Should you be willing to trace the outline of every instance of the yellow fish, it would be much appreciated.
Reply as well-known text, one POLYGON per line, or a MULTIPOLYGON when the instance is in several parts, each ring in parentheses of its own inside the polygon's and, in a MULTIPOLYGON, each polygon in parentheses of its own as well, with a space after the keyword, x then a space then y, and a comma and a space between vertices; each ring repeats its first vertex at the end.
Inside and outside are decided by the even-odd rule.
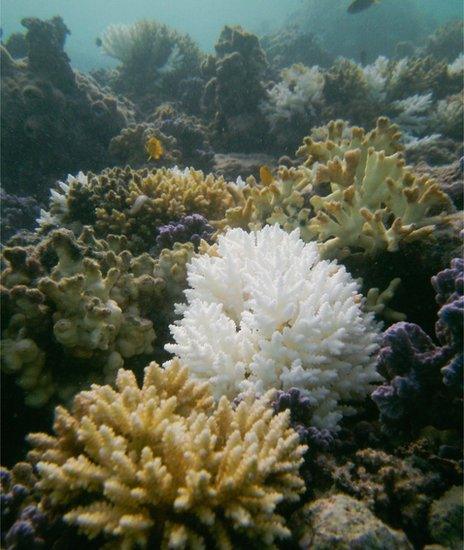
POLYGON ((164 153, 164 149, 161 143, 158 139, 154 137, 150 137, 146 142, 145 149, 149 156, 147 160, 159 160, 164 153))
POLYGON ((268 166, 264 165, 262 165, 259 170, 260 178, 261 182, 266 185, 268 185, 273 181, 273 177, 271 171, 268 166))

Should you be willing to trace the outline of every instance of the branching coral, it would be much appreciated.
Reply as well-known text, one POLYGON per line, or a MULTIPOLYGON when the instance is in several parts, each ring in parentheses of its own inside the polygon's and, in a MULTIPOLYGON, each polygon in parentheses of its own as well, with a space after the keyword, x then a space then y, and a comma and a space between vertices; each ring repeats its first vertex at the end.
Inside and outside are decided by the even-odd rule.
POLYGON ((371 389, 373 383, 379 379, 374 370, 372 356, 376 348, 377 330, 372 314, 364 314, 361 308, 362 300, 355 283, 343 267, 319 259, 315 243, 306 244, 300 240, 298 230, 288 234, 276 225, 249 234, 240 229, 231 230, 218 238, 218 245, 205 254, 195 257, 188 266, 189 288, 185 292, 189 304, 179 308, 184 317, 170 328, 176 343, 165 346, 167 350, 175 353, 194 376, 210 382, 216 399, 225 394, 234 397, 245 390, 260 394, 271 388, 300 388, 314 407, 312 422, 317 428, 334 427, 349 408, 343 406, 342 401, 362 399, 371 389))
POLYGON ((168 93, 173 94, 183 79, 193 76, 198 73, 202 56, 197 46, 189 36, 178 32, 162 24, 152 20, 143 20, 130 25, 112 25, 102 34, 102 45, 103 51, 121 62, 116 79, 113 85, 117 90, 127 94, 137 102, 142 102, 142 108, 152 108, 165 99, 168 93))
POLYGON ((408 323, 398 323, 389 328, 384 334, 382 347, 379 356, 379 371, 389 381, 372 392, 372 397, 381 412, 380 419, 389 431, 414 432, 424 426, 438 424, 439 429, 459 426, 459 411, 462 383, 463 361, 462 348, 463 344, 462 327, 464 313, 463 282, 463 271, 464 263, 462 259, 454 259, 450 269, 445 270, 432 279, 432 283, 437 293, 437 301, 441 305, 436 326, 436 334, 442 346, 437 346, 432 340, 419 326, 408 323))
POLYGON ((283 500, 295 501, 305 485, 297 473, 305 450, 294 430, 289 427, 289 414, 284 413, 274 416, 266 398, 242 401, 235 410, 225 396, 214 406, 206 384, 188 380, 187 371, 175 363, 164 370, 153 363, 145 369, 144 384, 140 389, 132 372, 119 370, 115 390, 108 386, 97 386, 76 396, 72 413, 62 408, 57 408, 54 426, 55 436, 31 433, 29 440, 34 448, 30 455, 39 473, 38 489, 51 506, 63 512, 65 522, 75 525, 91 539, 98 535, 122 548, 149 547, 160 544, 167 548, 203 547, 211 543, 221 548, 232 548, 236 533, 269 547, 275 539, 289 536, 283 517, 276 513, 276 505, 283 500))
POLYGON ((345 126, 341 121, 328 125, 328 140, 317 142, 310 138, 305 138, 304 144, 296 153, 306 158, 305 166, 313 168, 315 186, 330 185, 330 193, 324 196, 316 195, 309 200, 317 215, 309 221, 308 230, 322 243, 321 248, 324 255, 337 256, 360 250, 364 253, 372 255, 382 250, 394 251, 398 249, 399 244, 425 238, 432 234, 436 225, 444 223, 448 220, 446 213, 452 207, 449 199, 440 189, 437 183, 425 177, 417 177, 407 170, 398 152, 401 148, 398 142, 400 135, 395 126, 391 125, 387 119, 380 118, 375 129, 367 134, 359 128, 352 128, 350 138, 343 139, 345 126))
POLYGON ((134 253, 146 252, 153 246, 159 226, 178 220, 187 214, 199 213, 209 220, 216 220, 222 218, 229 207, 235 206, 237 196, 231 192, 225 179, 188 168, 181 170, 176 167, 170 169, 150 170, 146 169, 134 170, 128 167, 108 169, 97 175, 89 174, 69 178, 67 183, 60 183, 58 191, 52 190, 49 212, 42 212, 39 222, 43 228, 53 224, 79 230, 83 224, 90 224, 94 227, 96 235, 105 238, 109 234, 125 235, 127 239, 127 246, 134 253))
POLYGON ((300 64, 284 69, 281 74, 281 80, 267 92, 267 99, 259 106, 267 119, 271 129, 276 138, 276 145, 288 152, 293 149, 302 138, 307 128, 314 126, 314 122, 318 120, 318 115, 323 103, 324 76, 322 72, 317 66, 310 68, 300 64))

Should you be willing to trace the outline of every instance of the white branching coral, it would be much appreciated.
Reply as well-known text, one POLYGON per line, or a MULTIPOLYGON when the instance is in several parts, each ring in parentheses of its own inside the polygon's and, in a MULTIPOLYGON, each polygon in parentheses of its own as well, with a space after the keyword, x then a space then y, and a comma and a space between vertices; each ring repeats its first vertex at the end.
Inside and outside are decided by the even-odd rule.
POLYGON ((271 388, 300 388, 311 400, 314 406, 312 421, 318 427, 335 427, 344 413, 351 410, 341 402, 363 399, 371 390, 371 385, 379 379, 372 356, 377 348, 378 329, 371 314, 364 313, 357 284, 343 267, 334 262, 320 261, 316 243, 305 244, 299 237, 299 230, 288 233, 275 225, 250 233, 236 228, 219 237, 218 242, 209 253, 194 258, 188 266, 187 304, 179 309, 184 315, 171 329, 175 342, 166 346, 167 350, 173 352, 196 378, 210 382, 216 399, 223 395, 231 397, 248 392, 260 394, 271 388))
POLYGON ((284 70, 281 72, 282 81, 278 83, 269 90, 267 101, 261 105, 261 109, 266 116, 272 128, 275 128, 279 122, 290 120, 293 116, 314 116, 316 109, 323 101, 324 76, 321 70, 316 66, 309 68, 300 64, 296 64, 284 70))
POLYGON ((275 415, 269 403, 271 395, 255 400, 244 400, 235 409, 225 396, 215 405, 207 384, 188 379, 187 371, 175 363, 163 370, 154 363, 145 369, 143 387, 139 387, 132 371, 119 370, 115 390, 109 386, 97 386, 76 396, 72 413, 61 407, 57 408, 54 426, 55 436, 39 433, 28 436, 33 448, 29 457, 37 466, 39 480, 37 487, 50 507, 63 513, 65 522, 76 526, 90 538, 103 535, 111 548, 131 549, 140 548, 235 548, 234 537, 238 535, 264 548, 273 547, 274 539, 290 536, 283 517, 276 513, 276 506, 283 501, 297 501, 305 483, 297 473, 307 446, 300 445, 299 436, 289 425, 289 411, 275 415))
POLYGON ((400 125, 403 130, 408 134, 422 134, 428 128, 430 114, 433 104, 432 92, 420 95, 416 94, 405 99, 393 102, 392 106, 398 113, 394 120, 395 123, 400 125))
POLYGON ((387 90, 386 91, 388 68, 389 63, 387 58, 383 56, 379 56, 374 63, 366 66, 362 69, 371 97, 378 102, 384 101, 386 96, 387 90))

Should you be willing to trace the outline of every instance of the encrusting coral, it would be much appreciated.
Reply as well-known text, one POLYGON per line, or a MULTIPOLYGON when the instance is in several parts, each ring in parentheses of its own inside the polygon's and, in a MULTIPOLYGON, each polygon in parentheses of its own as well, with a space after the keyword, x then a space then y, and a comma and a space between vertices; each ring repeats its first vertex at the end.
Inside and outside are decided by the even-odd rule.
POLYGON ((462 328, 464 315, 463 280, 464 261, 460 258, 453 260, 450 267, 431 279, 437 294, 437 301, 440 305, 435 332, 441 345, 437 346, 431 338, 417 325, 403 322, 393 325, 384 333, 382 345, 379 355, 378 371, 388 380, 372 393, 372 398, 379 408, 381 422, 389 432, 412 433, 427 425, 434 425, 442 429, 459 429, 461 420, 459 410, 462 404, 463 346, 462 328))
POLYGON ((232 398, 248 390, 258 395, 272 388, 287 390, 293 387, 301 389, 313 405, 312 422, 318 428, 335 427, 343 415, 352 411, 344 402, 362 400, 380 378, 375 372, 373 354, 377 348, 378 330, 372 313, 364 313, 362 309, 363 300, 356 283, 343 267, 331 262, 320 260, 315 243, 306 244, 300 239, 298 229, 289 234, 275 225, 250 233, 237 228, 219 236, 217 244, 212 246, 208 253, 197 256, 187 265, 189 288, 185 292, 188 303, 177 308, 184 316, 170 328, 176 343, 165 345, 167 350, 177 355, 194 377, 209 382, 217 399, 224 394, 232 398))
POLYGON ((77 177, 69 176, 67 182, 59 182, 59 190, 51 190, 50 209, 41 213, 40 225, 45 229, 49 226, 63 226, 79 231, 83 224, 92 225, 97 236, 104 238, 109 234, 125 235, 127 239, 127 246, 134 254, 148 251, 154 244, 159 226, 179 220, 185 215, 197 213, 210 220, 222 219, 228 207, 234 206, 237 198, 223 178, 189 168, 182 170, 176 167, 169 169, 146 169, 134 170, 127 167, 108 169, 97 175, 80 173, 77 177))
POLYGON ((90 538, 98 536, 119 548, 152 547, 156 545, 166 548, 201 548, 211 544, 220 548, 233 548, 237 536, 271 547, 275 539, 290 536, 284 519, 275 509, 281 501, 296 501, 305 486, 298 472, 306 446, 300 445, 297 433, 289 426, 289 413, 274 415, 267 396, 257 400, 243 400, 235 409, 225 396, 215 406, 206 383, 189 380, 187 372, 175 362, 165 370, 152 363, 146 370, 141 389, 131 371, 119 370, 115 388, 95 385, 75 397, 72 412, 60 407, 56 411, 53 437, 39 432, 28 437, 33 448, 29 456, 37 468, 39 479, 37 487, 45 503, 64 514, 64 521, 77 527, 90 538))

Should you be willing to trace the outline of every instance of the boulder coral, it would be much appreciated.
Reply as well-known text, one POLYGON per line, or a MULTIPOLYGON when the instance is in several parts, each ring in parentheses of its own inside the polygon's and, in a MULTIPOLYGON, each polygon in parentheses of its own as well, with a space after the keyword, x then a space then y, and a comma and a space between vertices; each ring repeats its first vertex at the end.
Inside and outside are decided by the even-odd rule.
POLYGON ((300 445, 298 435, 289 426, 289 413, 274 415, 267 396, 259 400, 243 400, 235 409, 225 396, 215 405, 206 383, 194 382, 188 378, 187 370, 175 363, 163 370, 154 363, 145 369, 143 385, 139 387, 133 372, 119 370, 115 388, 95 385, 75 397, 71 413, 61 407, 56 410, 53 436, 41 433, 30 434, 29 441, 34 448, 28 456, 36 466, 39 478, 36 487, 48 505, 62 513, 66 523, 74 525, 89 538, 97 537, 121 548, 151 547, 178 548, 206 547, 233 548, 237 538, 271 548, 275 539, 288 537, 290 532, 276 509, 280 502, 297 500, 305 485, 298 472, 306 446, 300 445))
POLYGON ((1 47, 2 67, 1 98, 2 102, 1 125, 2 151, 2 184, 6 191, 44 197, 50 184, 68 171, 83 169, 103 169, 108 159, 107 148, 111 138, 133 119, 134 112, 130 102, 116 97, 106 88, 102 88, 90 77, 73 70, 64 49, 65 38, 69 32, 61 18, 57 17, 47 21, 31 18, 22 21, 27 30, 25 38, 29 53, 24 59, 14 60, 5 49, 1 47))
POLYGON ((209 252, 195 257, 187 266, 189 288, 184 292, 188 303, 177 308, 183 317, 170 327, 175 342, 164 347, 174 353, 195 378, 210 382, 216 400, 222 395, 232 397, 249 392, 259 395, 272 388, 287 390, 294 387, 301 389, 313 406, 311 421, 317 428, 335 428, 343 415, 354 411, 345 403, 363 399, 381 378, 375 372, 373 355, 377 348, 378 328, 371 313, 364 313, 362 309, 363 300, 356 283, 343 267, 331 262, 320 260, 315 243, 306 244, 300 239, 298 229, 288 234, 276 225, 249 233, 239 229, 233 229, 218 237, 217 245, 210 247, 209 252))

